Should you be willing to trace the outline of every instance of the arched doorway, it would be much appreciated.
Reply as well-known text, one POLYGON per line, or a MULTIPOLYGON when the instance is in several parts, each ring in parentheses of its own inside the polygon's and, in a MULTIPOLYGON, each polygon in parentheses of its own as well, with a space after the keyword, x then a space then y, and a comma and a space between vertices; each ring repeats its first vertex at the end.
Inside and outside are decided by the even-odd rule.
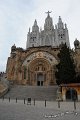
POLYGON ((36 59, 32 61, 29 65, 29 72, 28 76, 30 76, 29 80, 31 85, 43 86, 50 85, 50 83, 52 79, 52 72, 51 68, 52 70, 51 65, 46 59, 40 58, 42 59, 38 58, 40 59, 36 59))
POLYGON ((71 88, 67 90, 66 95, 66 100, 77 100, 78 99, 77 92, 75 89, 71 88))
POLYGON ((25 66, 26 70, 25 72, 24 69, 23 70, 22 80, 23 78, 24 80, 25 81, 27 85, 33 85, 37 86, 36 85, 40 86, 44 86, 51 85, 51 86, 55 84, 56 84, 55 71, 55 65, 58 63, 55 57, 51 54, 47 52, 43 51, 38 51, 40 52, 34 52, 27 57, 23 63, 23 68, 24 68, 25 66), (26 75, 26 79, 25 77, 24 75, 26 75))
POLYGON ((43 86, 44 78, 44 77, 43 73, 38 73, 37 76, 37 86, 43 86))

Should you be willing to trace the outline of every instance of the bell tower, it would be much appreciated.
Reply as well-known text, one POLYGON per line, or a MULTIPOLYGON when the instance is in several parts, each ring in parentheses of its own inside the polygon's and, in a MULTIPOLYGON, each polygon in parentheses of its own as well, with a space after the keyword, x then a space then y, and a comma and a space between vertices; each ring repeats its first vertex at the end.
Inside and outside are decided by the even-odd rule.
POLYGON ((37 21, 35 20, 33 25, 32 28, 32 32, 30 32, 30 27, 29 30, 27 37, 27 48, 31 47, 35 47, 38 46, 39 42, 39 28, 37 24, 37 21))
POLYGON ((63 24, 61 17, 59 16, 58 22, 55 28, 55 41, 57 41, 57 46, 61 46, 59 45, 64 44, 66 43, 67 47, 69 47, 70 49, 69 37, 67 26, 66 23, 64 26, 64 22, 63 24))

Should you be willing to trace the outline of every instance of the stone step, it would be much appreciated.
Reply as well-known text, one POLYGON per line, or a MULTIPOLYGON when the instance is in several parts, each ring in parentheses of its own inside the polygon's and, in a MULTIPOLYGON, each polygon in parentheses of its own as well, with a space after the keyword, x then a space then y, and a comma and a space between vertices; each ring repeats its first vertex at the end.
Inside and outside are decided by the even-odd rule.
POLYGON ((42 100, 56 100, 56 95, 58 87, 59 86, 54 85, 56 86, 28 86, 14 85, 16 86, 12 86, 9 92, 3 97, 8 98, 10 97, 12 99, 16 99, 14 98, 20 99, 24 99, 25 98, 26 99, 30 97, 31 99, 42 100))

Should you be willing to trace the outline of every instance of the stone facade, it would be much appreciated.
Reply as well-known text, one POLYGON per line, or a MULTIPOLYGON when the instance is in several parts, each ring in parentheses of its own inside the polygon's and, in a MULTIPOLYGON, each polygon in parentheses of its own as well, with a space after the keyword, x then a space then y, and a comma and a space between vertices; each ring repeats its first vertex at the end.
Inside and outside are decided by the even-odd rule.
POLYGON ((49 47, 45 46, 47 47, 36 47, 30 48, 26 50, 24 50, 20 48, 16 48, 15 44, 13 47, 12 45, 12 50, 11 55, 8 59, 7 66, 7 79, 14 82, 15 83, 21 84, 34 85, 43 86, 44 84, 44 86, 48 85, 52 85, 56 84, 55 75, 55 67, 58 62, 57 53, 59 52, 59 48, 52 48, 51 46, 49 47), (14 49, 15 47, 15 51, 14 49))
MULTIPOLYGON (((27 37, 27 46, 25 50, 22 48, 17 48, 14 44, 11 48, 11 52, 10 57, 8 57, 7 65, 6 70, 7 78, 8 80, 13 82, 17 84, 32 85, 45 86, 52 85, 56 84, 56 80, 55 75, 56 65, 59 61, 57 54, 58 54, 60 50, 60 46, 62 43, 66 43, 66 45, 70 48, 68 32, 68 30, 65 24, 65 28, 60 16, 59 19, 58 23, 55 28, 55 30, 53 24, 52 19, 49 14, 49 10, 48 13, 47 11, 48 15, 46 19, 45 18, 44 30, 39 31, 39 28, 37 24, 37 23, 36 19, 32 28, 32 32, 30 32, 30 28, 27 37)), ((77 67, 76 69, 79 73, 80 69, 80 48, 79 50, 77 46, 77 50, 78 52, 77 54, 75 50, 73 53, 73 55, 75 62, 76 65, 77 63, 77 67)))

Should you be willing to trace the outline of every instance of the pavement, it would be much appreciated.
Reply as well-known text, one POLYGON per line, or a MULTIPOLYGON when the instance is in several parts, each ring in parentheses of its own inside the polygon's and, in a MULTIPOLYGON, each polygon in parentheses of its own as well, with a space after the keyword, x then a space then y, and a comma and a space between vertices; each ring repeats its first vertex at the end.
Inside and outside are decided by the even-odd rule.
POLYGON ((80 102, 76 102, 75 106, 74 107, 74 102, 62 102, 58 103, 57 101, 53 102, 54 101, 46 101, 46 104, 45 101, 35 101, 35 105, 33 100, 32 102, 31 100, 31 105, 29 104, 27 105, 28 102, 26 100, 24 103, 24 100, 17 100, 17 102, 14 98, 14 100, 4 99, 5 100, 1 99, 0 100, 0 120, 72 120, 70 119, 75 120, 80 120, 80 102))

